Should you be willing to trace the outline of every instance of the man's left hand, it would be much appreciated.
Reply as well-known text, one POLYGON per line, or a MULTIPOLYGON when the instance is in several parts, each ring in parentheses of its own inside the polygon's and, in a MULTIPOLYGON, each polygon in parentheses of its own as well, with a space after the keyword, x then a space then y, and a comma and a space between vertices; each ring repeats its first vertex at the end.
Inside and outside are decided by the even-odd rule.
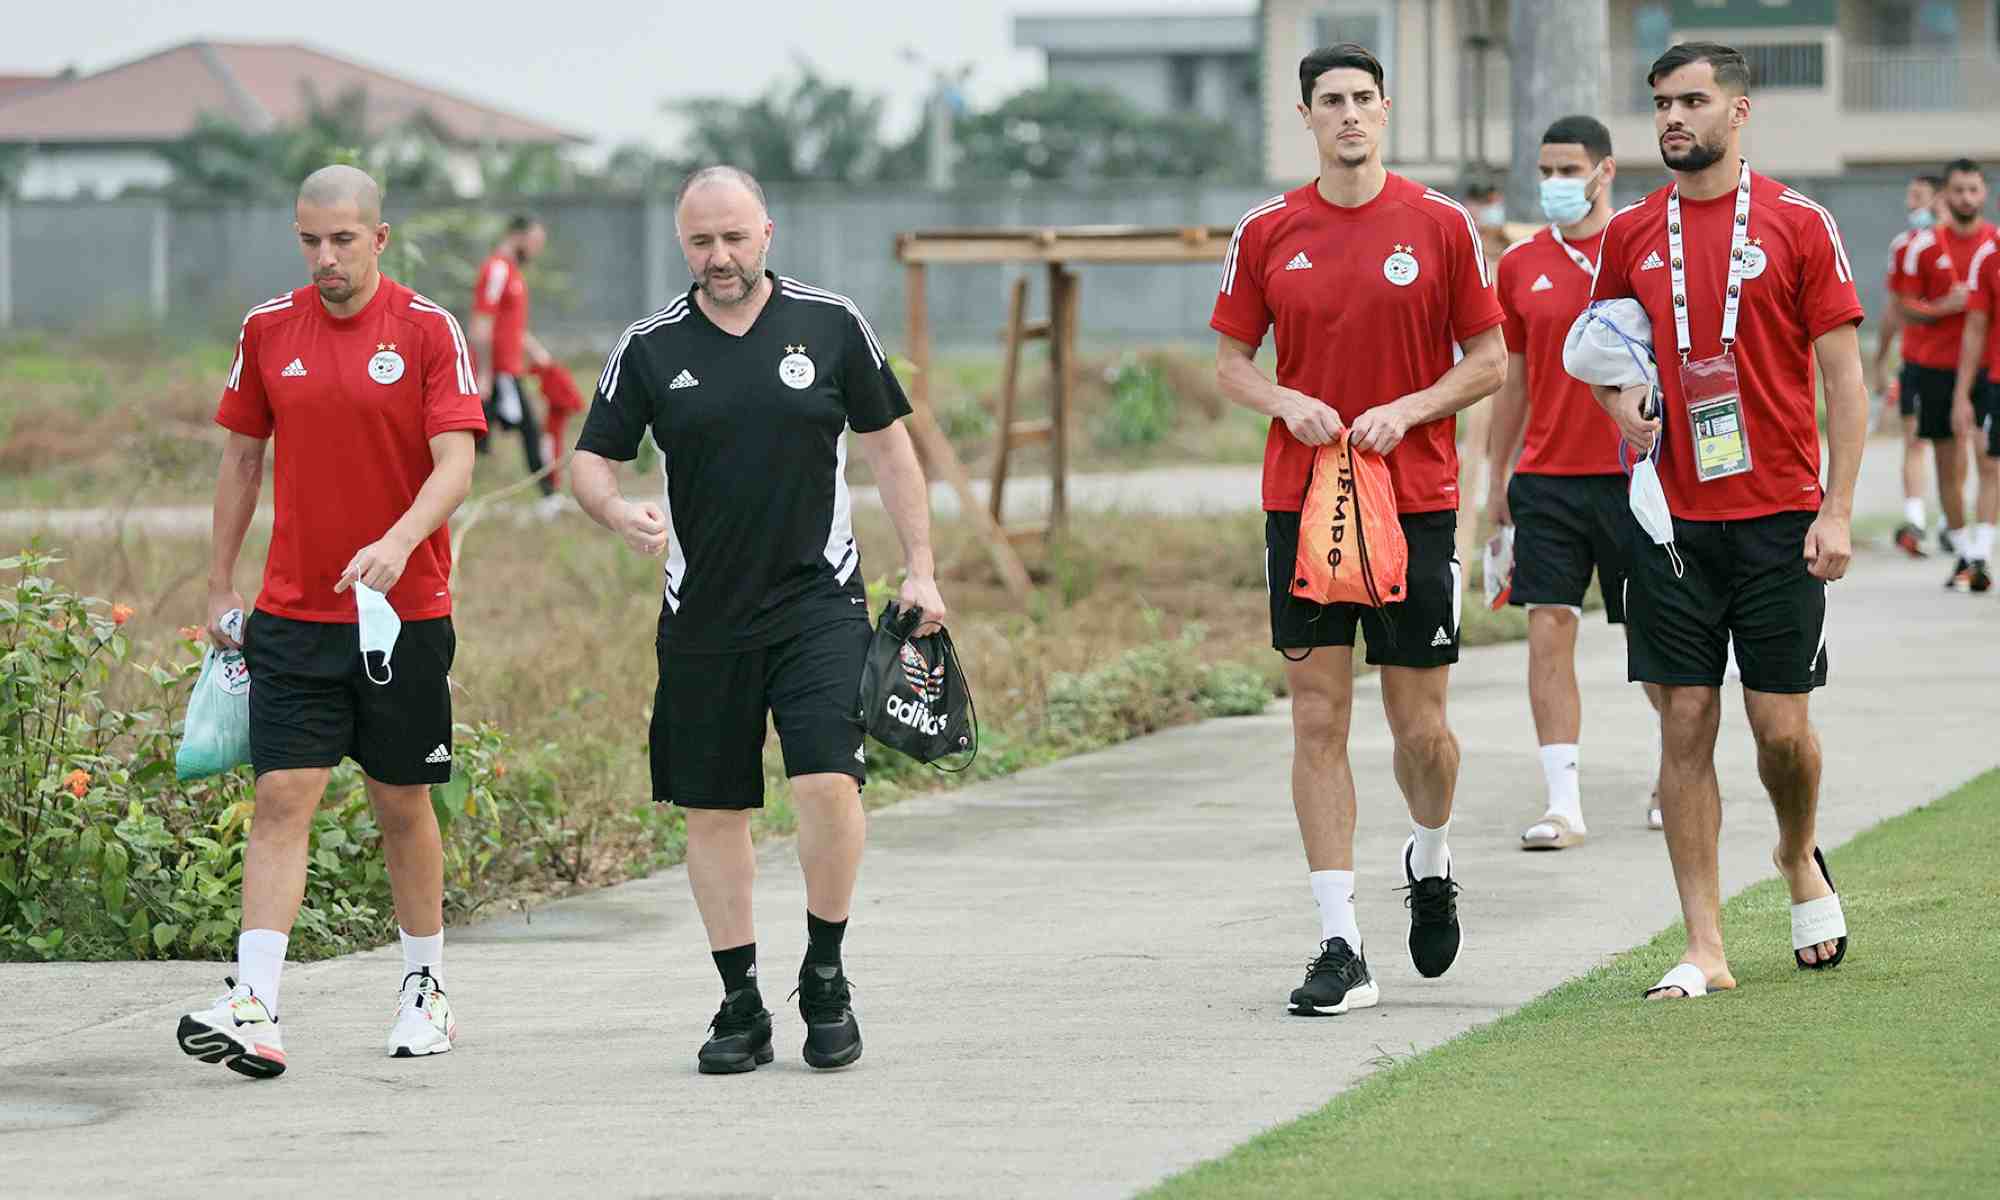
POLYGON ((401 545, 390 537, 384 538, 358 551, 344 570, 334 589, 337 594, 344 592, 354 583, 358 581, 379 592, 386 593, 398 582, 405 569, 407 559, 414 548, 401 545))
POLYGON ((1403 439, 1412 425, 1400 401, 1374 407, 1364 412, 1349 425, 1349 446, 1386 455, 1395 449, 1403 439))
POLYGON ((1804 545, 1804 554, 1811 576, 1826 581, 1833 581, 1844 577, 1851 560, 1851 523, 1848 518, 1823 512, 1815 520, 1807 533, 1804 545))
POLYGON ((906 578, 899 592, 898 606, 905 610, 917 609, 922 612, 923 619, 916 632, 921 636, 936 632, 942 628, 948 612, 934 577, 913 575, 906 578))

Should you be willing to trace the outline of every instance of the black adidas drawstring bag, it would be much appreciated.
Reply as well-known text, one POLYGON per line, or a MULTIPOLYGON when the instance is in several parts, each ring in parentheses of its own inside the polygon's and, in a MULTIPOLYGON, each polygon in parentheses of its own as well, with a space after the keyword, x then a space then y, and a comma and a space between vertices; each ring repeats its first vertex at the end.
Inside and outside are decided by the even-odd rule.
POLYGON ((968 754, 963 764, 938 769, 954 773, 968 768, 977 756, 979 736, 976 709, 949 633, 941 628, 935 633, 916 637, 915 631, 922 622, 922 610, 903 610, 892 601, 883 611, 870 641, 861 681, 856 718, 868 734, 891 748, 931 766, 950 754, 968 754))

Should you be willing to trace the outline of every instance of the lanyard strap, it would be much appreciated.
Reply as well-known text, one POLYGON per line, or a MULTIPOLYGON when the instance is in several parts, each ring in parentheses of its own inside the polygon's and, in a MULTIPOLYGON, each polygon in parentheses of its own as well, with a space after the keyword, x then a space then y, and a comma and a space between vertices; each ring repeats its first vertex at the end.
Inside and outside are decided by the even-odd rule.
POLYGON ((1550 230, 1553 240, 1568 256, 1573 263, 1588 276, 1595 277, 1595 266, 1587 257, 1574 247, 1567 243, 1557 226, 1551 223, 1550 230))
MULTIPOLYGON (((1723 352, 1727 353, 1733 344, 1737 329, 1750 204, 1751 174, 1747 159, 1741 166, 1734 216, 1721 338, 1723 352)), ((1692 352, 1688 313, 1688 293, 1685 276, 1682 222, 1677 183, 1670 191, 1667 201, 1667 213, 1671 276, 1677 340, 1680 357, 1685 364, 1692 352)))

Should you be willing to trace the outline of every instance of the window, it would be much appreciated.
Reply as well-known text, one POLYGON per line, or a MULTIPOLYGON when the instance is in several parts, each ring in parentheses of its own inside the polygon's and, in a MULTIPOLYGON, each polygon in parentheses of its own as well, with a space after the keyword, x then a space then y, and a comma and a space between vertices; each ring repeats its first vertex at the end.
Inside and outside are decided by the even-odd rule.
POLYGON ((1174 109, 1184 112, 1194 111, 1198 107, 1199 93, 1199 61, 1195 55, 1178 54, 1169 56, 1169 101, 1174 109))
POLYGON ((1741 48, 1750 69, 1753 88, 1784 89, 1788 88, 1815 89, 1825 88, 1824 44, 1817 42, 1809 43, 1746 45, 1741 48))
MULTIPOLYGON (((1872 40, 1876 46, 1899 48, 1942 48, 1956 45, 1960 36, 1957 4, 1952 0, 1885 0, 1870 7, 1872 40)), ((1995 3, 1996 24, 2000 24, 2000 3, 1995 3)))
POLYGON ((1391 91, 1394 85, 1396 68, 1394 39, 1393 6, 1391 0, 1331 0, 1317 6, 1309 21, 1308 35, 1313 48, 1324 47, 1344 42, 1356 43, 1371 51, 1383 65, 1387 76, 1384 91, 1391 91))

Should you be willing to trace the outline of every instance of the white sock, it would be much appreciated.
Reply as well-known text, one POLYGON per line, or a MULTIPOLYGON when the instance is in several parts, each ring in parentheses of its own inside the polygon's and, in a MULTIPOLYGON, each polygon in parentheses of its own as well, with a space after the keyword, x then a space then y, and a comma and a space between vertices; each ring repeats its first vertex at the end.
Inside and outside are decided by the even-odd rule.
POLYGON ((1586 832, 1581 811, 1579 773, 1579 747, 1575 744, 1548 744, 1540 747, 1540 758, 1548 793, 1547 811, 1564 816, 1577 833, 1586 832))
POLYGON ((1450 824, 1449 820, 1434 830, 1412 820, 1413 840, 1408 864, 1411 875, 1419 879, 1449 876, 1451 858, 1446 839, 1450 824))
POLYGON ((1309 883, 1320 914, 1322 941, 1337 937, 1346 939, 1351 950, 1360 953, 1360 938, 1353 900, 1355 872, 1351 870, 1323 870, 1309 872, 1309 883))
POLYGON ((1921 530, 1926 526, 1925 504, 1921 498, 1911 497, 1905 499, 1905 518, 1907 523, 1921 530))
POLYGON ((1981 561, 1990 559, 1994 546, 1996 526, 1990 523, 1980 523, 1973 527, 1973 549, 1969 557, 1981 561))
POLYGON ((280 999, 281 976, 289 941, 288 934, 270 929, 245 929, 239 935, 237 962, 237 982, 249 986, 275 1020, 277 1016, 280 999))
POLYGON ((420 937, 410 934, 399 927, 404 959, 404 972, 406 976, 421 969, 427 969, 442 991, 443 987, 442 965, 444 936, 441 928, 436 934, 420 937))
POLYGON ((1970 558, 1971 545, 1967 529, 1962 527, 1949 530, 1948 536, 1954 552, 1959 558, 1970 558))

